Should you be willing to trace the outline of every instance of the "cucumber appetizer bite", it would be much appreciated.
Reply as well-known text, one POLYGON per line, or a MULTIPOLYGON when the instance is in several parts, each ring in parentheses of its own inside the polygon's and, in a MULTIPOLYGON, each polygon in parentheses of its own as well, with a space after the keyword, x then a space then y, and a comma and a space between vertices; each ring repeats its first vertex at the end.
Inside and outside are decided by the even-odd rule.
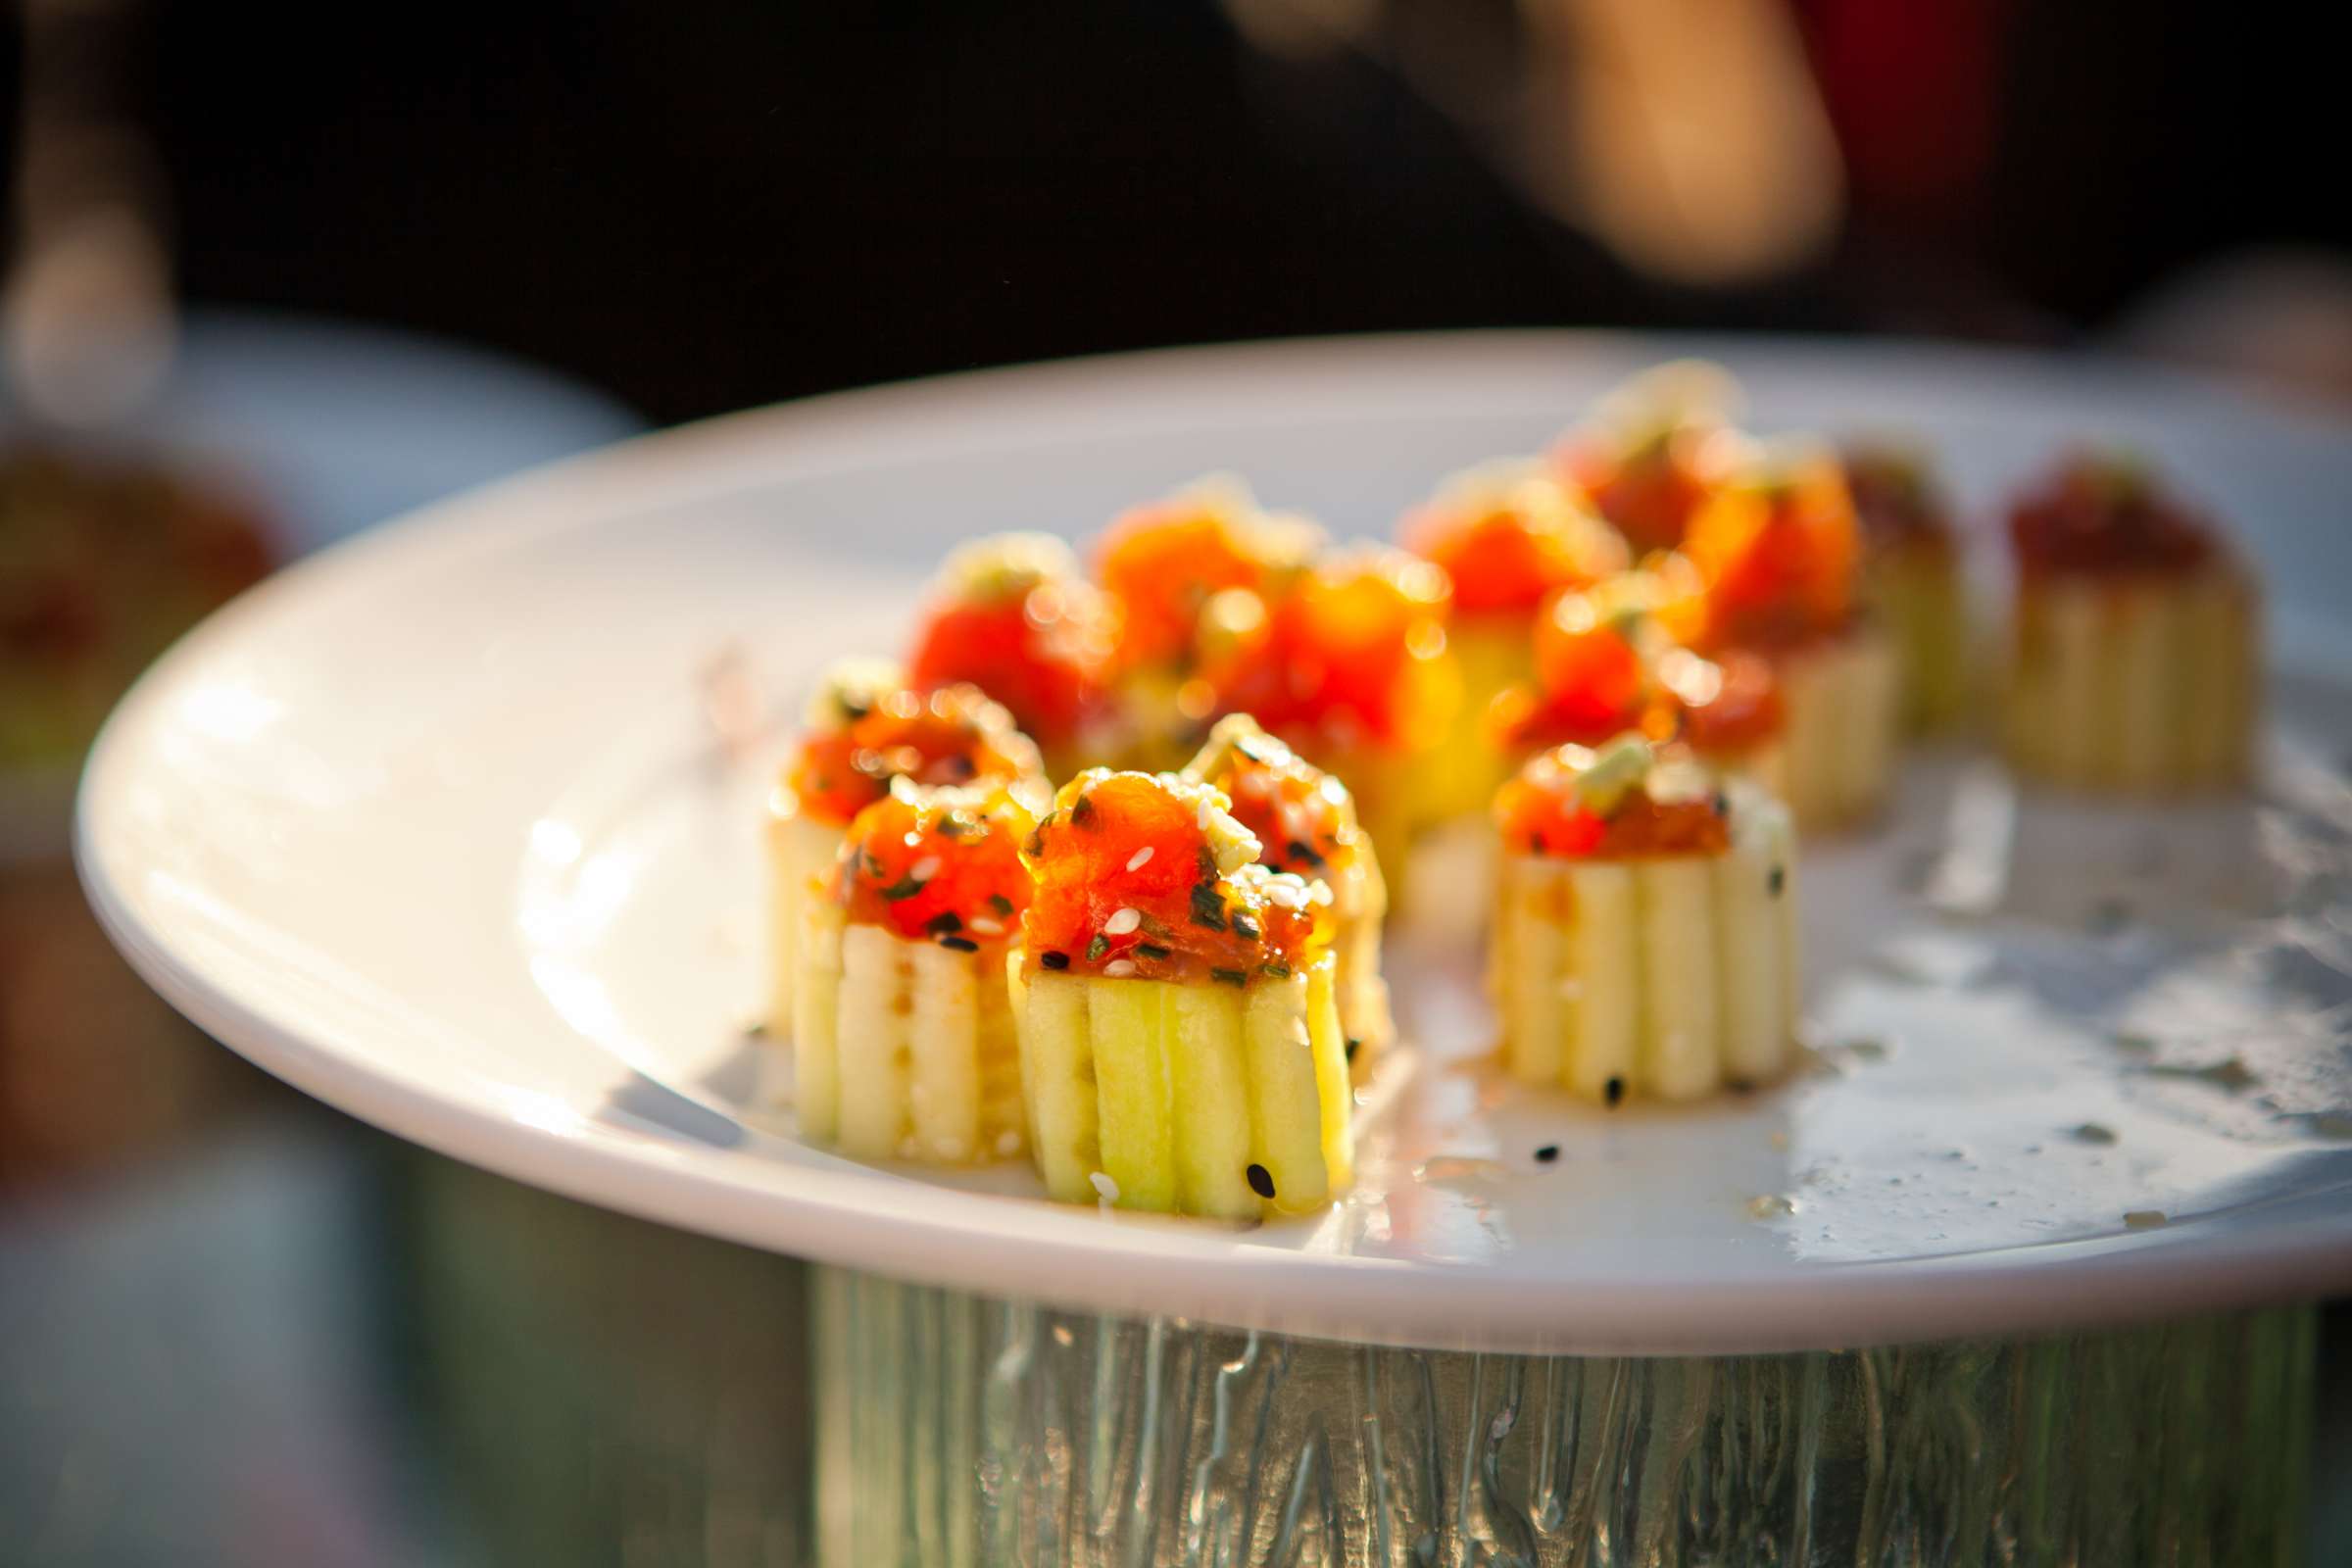
POLYGON ((2235 785, 2246 777, 2261 707, 2259 593, 2251 576, 2209 522, 2164 492, 2144 464, 2129 457, 2095 454, 2075 457, 2016 505, 2008 522, 2018 584, 2007 666, 2006 744, 2012 763, 2027 774, 2077 788, 2149 794, 2207 791, 2235 785))
POLYGON ((769 894, 770 982, 767 1028, 779 1040, 792 1031, 792 1001, 807 907, 838 858, 846 829, 858 812, 883 798, 898 777, 932 787, 997 779, 1013 782, 1041 803, 1045 788, 1037 747, 1014 726, 1006 710, 967 684, 923 693, 906 687, 900 669, 886 659, 855 658, 838 662, 822 675, 808 703, 803 731, 769 799, 766 827, 769 894))
POLYGON ((1237 601, 1252 609, 1278 598, 1327 542, 1321 528, 1305 518, 1265 513, 1240 479, 1216 475, 1125 513, 1109 526, 1094 551, 1095 576, 1117 610, 1112 664, 1118 696, 1131 720, 1132 743, 1124 761, 1145 770, 1175 768, 1197 745, 1215 705, 1215 693, 1201 673, 1202 639, 1217 635, 1212 602, 1228 612, 1237 601))
POLYGON ((1388 898, 1372 841, 1357 823, 1352 798, 1341 778, 1317 769, 1245 714, 1219 720, 1202 749, 1184 769, 1185 779, 1207 785, 1227 797, 1231 813, 1259 841, 1261 864, 1330 888, 1337 996, 1347 1058, 1359 1073, 1395 1037, 1389 994, 1381 969, 1381 938, 1388 898))
POLYGON ((1319 1210, 1352 1181, 1351 1094, 1336 997, 1329 887, 1259 865, 1260 843, 1229 813, 1227 797, 1206 785, 1172 776, 1093 769, 1066 784, 1023 851, 1037 881, 1014 975, 1020 1068, 1035 1160, 1055 1200, 1240 1220, 1319 1210))
POLYGON ((968 682, 1006 708, 1041 750, 1056 777, 1123 745, 1125 728, 1106 680, 1116 610, 1081 573, 1069 546, 1049 534, 1007 533, 973 540, 948 555, 921 615, 907 665, 907 683, 920 691, 968 682))
MULTIPOLYGON (((1586 588, 1626 569, 1631 561, 1624 538, 1588 509, 1581 495, 1539 462, 1529 460, 1496 462, 1455 476, 1398 525, 1405 548, 1446 570, 1453 592, 1448 649, 1461 673, 1463 692, 1450 753, 1479 746, 1485 710, 1504 688, 1532 679, 1534 630, 1547 601, 1562 591, 1586 588)), ((1460 802, 1443 803, 1444 814, 1476 813, 1492 795, 1493 782, 1467 768, 1449 771, 1465 792, 1460 802)))
POLYGON ((1864 595, 1871 610, 1894 638, 1900 666, 1902 718, 1907 728, 1920 733, 1949 728, 1963 717, 1968 706, 1968 623, 1963 577, 1948 506, 1923 455, 1885 444, 1848 449, 1843 461, 1864 542, 1864 595))
POLYGON ((1744 781, 1723 781, 1692 759, 1662 755, 1645 740, 1628 736, 1597 750, 1568 745, 1538 757, 1498 794, 1494 808, 1504 845, 1490 960, 1507 1071, 1520 1081, 1563 1087, 1580 1098, 1614 1105, 1631 1096, 1680 1102, 1777 1079, 1792 1061, 1798 995, 1793 840, 1784 809, 1744 781))
POLYGON ((1826 452, 1785 447, 1762 453, 1701 507, 1681 552, 1698 577, 1698 590, 1665 611, 1680 639, 1699 654, 1719 660, 1740 651, 1766 661, 1778 686, 1784 723, 1776 787, 1803 828, 1845 826, 1876 813, 1886 800, 1896 757, 1899 726, 1899 664, 1893 642, 1860 605, 1860 530, 1841 466, 1826 452))
POLYGON ((806 911, 794 1004, 795 1101, 803 1136, 859 1158, 956 1164, 1017 1155, 1025 1143, 1020 1068, 1008 985, 1008 961, 1033 886, 1019 853, 1036 820, 1027 807, 1001 785, 926 789, 902 777, 850 824, 832 872, 806 911))

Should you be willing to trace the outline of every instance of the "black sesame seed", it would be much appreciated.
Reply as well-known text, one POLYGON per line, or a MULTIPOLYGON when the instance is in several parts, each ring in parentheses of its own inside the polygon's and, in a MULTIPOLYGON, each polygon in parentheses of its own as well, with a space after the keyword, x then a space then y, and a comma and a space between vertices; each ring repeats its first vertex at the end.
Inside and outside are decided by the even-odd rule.
POLYGON ((1362 1044, 1361 1040, 1356 1037, 1348 1037, 1345 1043, 1345 1058, 1350 1062, 1354 1059, 1362 1044))
POLYGON ((1626 1092, 1626 1081, 1620 1076, 1612 1076, 1605 1081, 1604 1096, 1607 1104, 1612 1107, 1622 1102, 1626 1092))
POLYGON ((1549 1163, 1556 1160, 1560 1152, 1558 1145, 1545 1145, 1538 1148, 1533 1153, 1536 1160, 1543 1163, 1549 1163))
POLYGON ((1060 971, 1068 968, 1071 960, 1067 954, 1059 951, 1046 951, 1040 955, 1040 961, 1043 967, 1049 970, 1060 971))
POLYGON ((1100 960, 1108 950, 1109 942, 1107 936, 1098 933, 1091 941, 1086 951, 1086 956, 1089 961, 1100 960))
POLYGON ((895 903, 912 897, 921 891, 923 884, 915 880, 910 876, 902 876, 899 880, 881 891, 881 897, 887 901, 895 903))
POLYGON ((1150 943, 1138 943, 1132 951, 1139 958, 1153 960, 1167 959, 1171 955, 1171 949, 1160 945, 1150 943))
POLYGON ((941 819, 937 825, 937 831, 942 837, 952 840, 958 840, 975 825, 965 818, 955 815, 950 815, 941 819))
POLYGON ((844 716, 853 721, 859 720, 868 715, 871 710, 870 705, 854 700, 844 699, 839 704, 840 710, 844 716))
POLYGON ((993 894, 989 896, 988 902, 993 911, 1000 916, 1010 917, 1015 911, 1015 906, 1010 899, 1002 894, 993 894))
POLYGON ((1231 917, 1232 930, 1235 935, 1245 941, 1253 942, 1260 940, 1261 934, 1259 927, 1247 913, 1236 910, 1231 917))
POLYGON ((1786 883, 1786 873, 1784 865, 1775 864, 1770 869, 1767 882, 1768 895, 1777 898, 1783 893, 1786 883))
POLYGON ((950 935, 939 938, 940 946, 954 951, 969 953, 978 951, 978 943, 969 938, 950 935))
POLYGON ((1720 817, 1728 817, 1730 810, 1730 803, 1726 792, 1719 790, 1714 793, 1711 804, 1714 813, 1720 817))
POLYGON ((1293 840, 1286 845, 1287 854, 1290 859, 1303 861, 1313 866, 1320 867, 1325 864, 1325 858, 1308 844, 1302 841, 1293 840))
POLYGON ((923 928, 928 935, 939 936, 953 935, 961 929, 962 923, 958 915, 952 910, 942 910, 926 921, 923 928))
POLYGON ((977 775, 977 764, 967 756, 954 755, 944 760, 943 765, 953 772, 956 781, 967 781, 977 775))
POLYGON ((1270 960, 1262 966, 1262 972, 1274 978, 1289 978, 1293 972, 1291 965, 1279 960, 1270 960))
POLYGON ((1261 1164, 1253 1162, 1247 1167, 1246 1177, 1252 1191, 1262 1199, 1269 1200, 1275 1198, 1276 1188, 1270 1172, 1261 1164))
POLYGON ((1247 984, 1247 975, 1244 970, 1212 967, 1209 972, 1212 981, 1240 988, 1247 984))

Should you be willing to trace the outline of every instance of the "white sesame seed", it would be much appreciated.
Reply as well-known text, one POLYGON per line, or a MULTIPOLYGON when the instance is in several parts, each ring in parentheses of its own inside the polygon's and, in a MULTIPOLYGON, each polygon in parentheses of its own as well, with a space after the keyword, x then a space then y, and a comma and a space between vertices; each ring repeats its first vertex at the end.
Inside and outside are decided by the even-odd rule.
POLYGON ((1103 1203, 1115 1203, 1119 1197, 1119 1187, 1115 1180, 1105 1172, 1097 1171, 1090 1175, 1089 1181, 1103 1203))
POLYGON ((1120 958, 1106 963, 1102 971, 1104 977, 1121 978, 1133 976, 1138 972, 1136 963, 1132 959, 1120 958))
POLYGON ((942 862, 938 855, 924 857, 913 863, 908 872, 910 879, 916 882, 926 882, 936 876, 941 868, 942 862))
POLYGON ((994 936, 1001 935, 1004 929, 1001 921, 991 917, 977 916, 966 922, 966 929, 983 936, 994 936))
POLYGON ((1204 832, 1208 829, 1214 809, 1213 802, 1204 794, 1198 803, 1197 815, 1198 828, 1204 832))
POLYGON ((1127 906, 1118 909, 1109 916, 1102 929, 1104 934, 1110 936, 1119 936, 1131 933, 1139 928, 1141 921, 1140 911, 1133 907, 1127 906))
POLYGON ((1151 860, 1154 854, 1154 846, 1145 846, 1137 851, 1127 863, 1126 869, 1131 872, 1139 870, 1151 860))

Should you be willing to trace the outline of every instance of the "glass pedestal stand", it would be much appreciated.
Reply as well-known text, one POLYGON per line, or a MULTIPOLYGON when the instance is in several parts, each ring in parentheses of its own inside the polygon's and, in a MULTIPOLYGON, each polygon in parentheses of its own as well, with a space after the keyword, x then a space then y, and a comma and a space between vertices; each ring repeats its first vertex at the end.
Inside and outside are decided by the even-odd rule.
POLYGON ((2297 1559, 2308 1463, 2315 1310, 2287 1308, 2044 1339, 1738 1357, 1563 1357, 1395 1349, 1047 1308, 813 1269, 820 1560, 843 1565, 1464 1565, 2279 1564, 2297 1559))

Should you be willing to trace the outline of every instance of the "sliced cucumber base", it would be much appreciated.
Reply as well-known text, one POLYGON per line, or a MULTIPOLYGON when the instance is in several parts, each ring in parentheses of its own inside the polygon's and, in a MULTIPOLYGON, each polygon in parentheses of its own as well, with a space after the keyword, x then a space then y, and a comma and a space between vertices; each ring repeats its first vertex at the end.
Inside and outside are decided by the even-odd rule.
POLYGON ((1892 546, 1873 562, 1868 573, 1868 596, 1893 638, 1898 655, 1901 718, 1907 730, 1929 732, 1949 728, 1963 717, 1969 706, 1968 628, 1964 589, 1957 560, 1949 549, 1892 546))
POLYGON ((846 836, 840 828, 809 818, 785 804, 770 815, 767 825, 769 966, 770 981, 766 1022, 771 1041, 781 1043, 794 1029, 794 989, 801 966, 799 949, 815 880, 834 864, 846 836))
POLYGON ((1034 1122, 1032 1150, 1051 1196, 1061 1200, 1240 1220, 1320 1209, 1352 1181, 1351 1103, 1332 958, 1327 955, 1307 970, 1280 979, 1259 975, 1247 988, 1052 973, 1027 974, 1015 997, 1022 1074, 1034 1122))
POLYGON ((1335 994, 1346 1058, 1356 1072, 1363 1072, 1394 1040, 1395 1030, 1389 990, 1382 972, 1382 939, 1387 910, 1386 890, 1376 852, 1368 844, 1346 869, 1326 878, 1333 888, 1335 926, 1333 949, 1335 994))
POLYGON ((1525 1082, 1557 1085, 1586 1100, 1613 1103, 1631 1094, 1677 1102, 1703 1097, 1727 1085, 1760 1084, 1785 1074, 1793 1057, 1797 1000, 1793 837, 1779 805, 1741 787, 1735 797, 1733 846, 1721 857, 1668 857, 1617 861, 1505 856, 1499 881, 1491 975, 1502 1025, 1502 1056, 1507 1072, 1525 1082))
POLYGON ((1899 728, 1901 674, 1895 646, 1883 629, 1867 621, 1838 636, 1781 657, 1773 665, 1782 687, 1786 717, 1780 763, 1780 792, 1802 829, 1833 828, 1863 820, 1882 808, 1889 788, 1899 728))
POLYGON ((2260 706, 2259 609, 2252 589, 2232 573, 2217 571, 2182 578, 2038 582, 2022 589, 2012 633, 2003 726, 2009 758, 2021 772, 2071 788, 2144 795, 2208 791, 2241 783, 2247 773, 2260 706))
POLYGON ((958 1164, 1016 1154, 1026 1143, 1018 1056, 1003 951, 962 952, 901 938, 881 927, 845 923, 837 906, 812 899, 804 914, 794 1000, 795 1102, 803 1137, 860 1158, 958 1164))

